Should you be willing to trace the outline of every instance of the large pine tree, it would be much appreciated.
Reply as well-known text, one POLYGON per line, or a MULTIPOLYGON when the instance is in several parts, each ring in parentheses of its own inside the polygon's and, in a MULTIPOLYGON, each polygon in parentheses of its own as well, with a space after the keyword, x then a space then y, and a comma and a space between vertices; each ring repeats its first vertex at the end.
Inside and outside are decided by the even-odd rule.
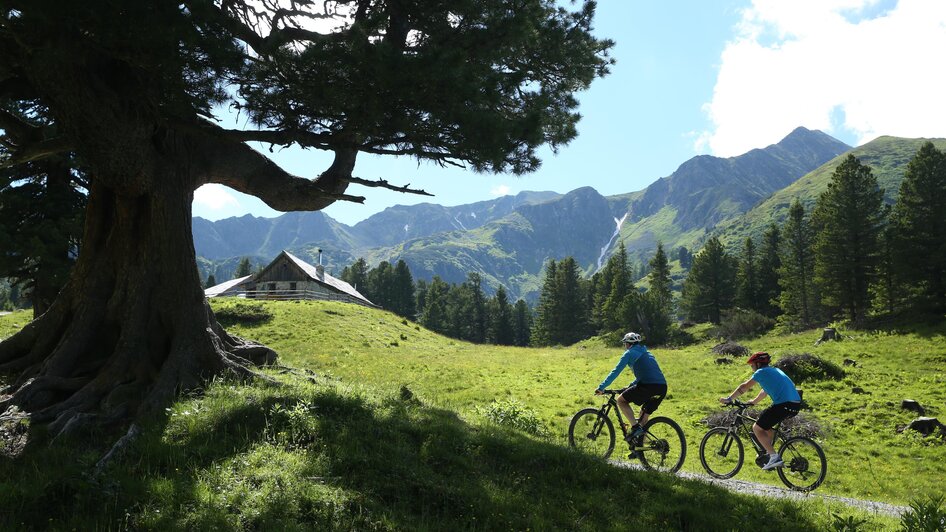
POLYGON ((736 260, 727 253, 724 247, 717 237, 712 237, 707 241, 702 250, 693 257, 691 269, 684 283, 681 304, 690 319, 715 323, 720 323, 723 311, 733 307, 736 293, 736 260))
POLYGON ((33 0, 0 7, 0 107, 7 110, 31 104, 52 120, 50 127, 37 127, 0 112, 0 167, 18 167, 65 154, 77 154, 89 171, 89 192, 81 250, 70 281, 46 313, 0 345, 0 370, 22 372, 0 404, 0 412, 15 404, 37 424, 50 423, 51 433, 126 420, 162 409, 179 390, 195 388, 216 374, 252 377, 251 363, 273 360, 274 352, 231 335, 218 325, 202 293, 191 232, 191 205, 195 189, 216 182, 255 196, 280 211, 319 210, 339 200, 364 201, 347 191, 353 183, 411 192, 409 188, 358 178, 354 168, 359 154, 401 155, 483 171, 529 172, 539 167, 539 146, 561 147, 575 137, 578 116, 574 94, 608 71, 610 43, 591 36, 595 2, 587 1, 572 12, 551 0, 439 2, 408 0, 397 2, 296 0, 288 10, 280 2, 192 0, 177 2, 90 0, 77 1, 33 0), (293 176, 248 143, 325 150, 334 159, 319 175, 293 176), (228 128, 215 120, 215 109, 239 109, 248 127, 228 128), (8 132, 18 127, 27 132, 15 138, 8 132))
POLYGON ((871 306, 870 286, 877 274, 877 264, 880 256, 879 237, 886 222, 883 204, 883 190, 879 188, 877 180, 868 166, 864 165, 853 155, 848 155, 833 173, 827 189, 819 196, 813 214, 813 222, 818 229, 814 244, 816 281, 821 289, 824 304, 841 312, 850 320, 856 323, 865 319, 871 306))
POLYGON ((895 229, 895 239, 898 244, 895 249, 896 265, 908 283, 914 287, 925 306, 940 314, 946 311, 946 153, 937 149, 928 141, 920 149, 908 165, 892 215, 892 223, 895 229))

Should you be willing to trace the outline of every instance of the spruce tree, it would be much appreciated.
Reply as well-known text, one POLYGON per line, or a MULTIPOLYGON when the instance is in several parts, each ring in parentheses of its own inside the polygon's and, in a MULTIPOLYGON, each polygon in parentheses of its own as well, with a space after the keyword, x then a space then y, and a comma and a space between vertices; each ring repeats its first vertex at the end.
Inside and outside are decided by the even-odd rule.
POLYGON ((234 273, 234 279, 245 277, 252 274, 253 272, 252 266, 249 257, 243 257, 239 262, 236 269, 234 273))
POLYGON ((609 259, 605 268, 607 272, 605 277, 609 282, 609 286, 602 287, 607 290, 607 296, 603 303, 600 313, 603 331, 612 331, 622 327, 621 322, 624 307, 628 301, 628 297, 635 289, 632 279, 632 267, 628 260, 624 243, 620 242, 618 249, 609 259))
POLYGON ((356 290, 370 300, 368 293, 369 289, 367 279, 369 268, 364 258, 358 258, 352 265, 344 270, 341 275, 341 279, 348 283, 356 290))
POLYGON ((439 276, 434 276, 424 292, 424 306, 420 318, 420 323, 429 330, 442 334, 446 334, 448 329, 448 316, 447 301, 450 288, 439 276))
POLYGON ((525 300, 519 299, 516 303, 513 312, 513 343, 520 347, 527 347, 532 337, 532 312, 525 300))
POLYGON ((556 280, 558 265, 554 259, 550 259, 546 265, 543 283, 535 313, 534 325, 532 329, 532 344, 539 346, 553 345, 553 340, 557 335, 556 327, 557 327, 560 297, 558 291, 556 280))
POLYGON ((896 258, 897 269, 903 273, 906 281, 915 289, 921 299, 921 304, 939 314, 946 312, 946 153, 937 149, 928 141, 920 148, 907 167, 892 214, 892 223, 895 228, 897 241, 896 258))
POLYGON ((862 164, 854 155, 850 155, 836 168, 827 189, 818 198, 813 215, 814 225, 819 228, 815 238, 815 278, 821 290, 824 304, 842 311, 850 321, 857 323, 865 319, 871 306, 870 286, 876 277, 880 252, 878 244, 880 234, 885 224, 883 204, 883 190, 879 188, 876 178, 869 167, 862 164))
POLYGON ((217 283, 214 274, 210 273, 212 274, 209 274, 206 282, 205 287, 208 288, 215 286, 217 283))
POLYGON ((532 332, 533 317, 532 312, 528 305, 523 299, 518 299, 514 307, 513 331, 514 341, 514 345, 524 347, 529 345, 532 336, 532 332))
POLYGON ((764 231, 759 251, 758 271, 759 287, 759 293, 761 313, 774 319, 780 312, 779 301, 781 290, 779 283, 779 273, 781 262, 779 253, 780 247, 780 229, 773 223, 764 231))
POLYGON ((699 253, 694 256, 691 268, 684 283, 681 305, 691 320, 708 321, 716 324, 720 323, 723 311, 732 308, 735 297, 736 262, 727 252, 717 237, 711 237, 699 253))
POLYGON ((814 270, 815 260, 813 248, 814 242, 814 233, 804 209, 797 197, 789 209, 789 216, 782 230, 780 253, 780 264, 778 280, 781 290, 778 301, 782 313, 779 320, 784 323, 792 330, 800 330, 813 325, 818 316, 818 294, 814 279, 814 270))
POLYGON ((399 315, 413 320, 416 316, 415 297, 414 293, 415 289, 413 278, 409 268, 404 260, 399 260, 394 268, 392 283, 392 311, 399 315))
POLYGON ((763 305, 759 284, 757 257, 755 245, 751 237, 746 237, 741 254, 738 259, 737 275, 736 304, 740 308, 761 312, 763 305))
POLYGON ((649 280, 650 289, 648 293, 652 293, 656 303, 669 315, 672 315, 673 306, 672 283, 671 271, 668 260, 663 248, 662 243, 658 242, 656 253, 649 263, 650 267, 649 280))
POLYGON ((500 284, 494 297, 490 299, 489 305, 490 309, 489 316, 490 320, 488 336, 488 342, 499 345, 513 345, 515 341, 515 336, 513 324, 513 308, 509 303, 507 294, 504 287, 500 284))
POLYGON ((484 343, 486 340, 489 321, 487 302, 483 289, 481 276, 475 272, 470 272, 465 284, 468 290, 468 312, 465 313, 465 321, 469 329, 467 334, 468 340, 477 343, 484 343))

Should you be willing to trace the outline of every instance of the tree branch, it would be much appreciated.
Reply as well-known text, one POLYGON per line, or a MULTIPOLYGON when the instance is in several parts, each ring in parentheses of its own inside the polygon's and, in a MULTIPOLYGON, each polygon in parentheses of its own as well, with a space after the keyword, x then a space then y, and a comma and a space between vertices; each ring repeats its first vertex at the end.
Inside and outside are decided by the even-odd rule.
POLYGON ((333 135, 294 130, 237 130, 221 129, 221 135, 231 140, 242 142, 255 141, 284 146, 295 144, 302 146, 326 150, 332 149, 333 135))
POLYGON ((348 177, 343 179, 349 182, 369 187, 379 187, 404 193, 408 193, 433 197, 434 195, 421 189, 410 189, 410 183, 400 187, 389 184, 385 179, 380 179, 376 181, 368 180, 356 177, 348 177))
POLYGON ((70 151, 74 148, 71 143, 60 137, 50 139, 30 144, 20 148, 10 156, 4 159, 0 160, 0 168, 8 168, 22 164, 43 159, 70 151))
POLYGON ((320 210, 339 200, 363 203, 364 197, 345 194, 357 154, 355 149, 336 148, 334 161, 330 168, 314 179, 308 179, 290 174, 259 152, 233 138, 233 132, 225 130, 209 122, 174 125, 184 136, 183 144, 190 152, 198 178, 195 187, 207 183, 218 183, 257 197, 273 208, 280 211, 307 211, 320 210))

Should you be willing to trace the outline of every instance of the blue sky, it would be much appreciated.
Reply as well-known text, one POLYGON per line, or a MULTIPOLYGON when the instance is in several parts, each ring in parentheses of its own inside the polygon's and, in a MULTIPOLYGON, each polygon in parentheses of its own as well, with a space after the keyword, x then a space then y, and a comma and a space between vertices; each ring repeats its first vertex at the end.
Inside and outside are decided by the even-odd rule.
MULTIPOLYGON (((527 175, 485 174, 417 162, 413 159, 360 155, 353 175, 423 189, 435 195, 431 198, 351 185, 347 193, 366 196, 365 205, 337 202, 323 211, 349 226, 394 204, 434 203, 459 205, 529 190, 551 190, 563 193, 588 184, 606 195, 636 191, 673 172, 680 164, 699 153, 730 157, 777 142, 797 126, 818 129, 854 146, 884 135, 907 137, 946 137, 946 106, 941 98, 946 85, 946 70, 938 64, 946 47, 946 2, 935 0, 601 0, 594 33, 615 40, 613 72, 581 94, 579 137, 556 153, 542 151, 543 166, 536 172, 527 175)), ((208 185, 195 192, 194 215, 213 220, 248 214, 270 217, 280 215, 259 200, 219 185, 208 185)), ((270 157, 295 175, 315 177, 332 162, 329 154, 285 148, 270 157)))

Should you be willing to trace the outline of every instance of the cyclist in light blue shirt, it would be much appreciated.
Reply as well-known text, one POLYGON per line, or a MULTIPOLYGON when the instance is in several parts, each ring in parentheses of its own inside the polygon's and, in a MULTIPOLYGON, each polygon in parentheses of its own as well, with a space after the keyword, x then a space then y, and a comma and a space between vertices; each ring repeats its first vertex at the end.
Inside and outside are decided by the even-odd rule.
POLYGON ((769 454, 769 461, 761 468, 766 471, 784 466, 782 459, 775 450, 773 445, 774 435, 773 425, 798 414, 801 398, 793 382, 782 370, 769 366, 771 356, 765 352, 755 352, 747 361, 754 371, 753 375, 733 391, 728 397, 720 398, 720 402, 727 404, 735 397, 744 393, 758 383, 762 389, 756 397, 747 403, 755 405, 767 396, 772 397, 773 405, 764 410, 752 428, 755 436, 769 454))

